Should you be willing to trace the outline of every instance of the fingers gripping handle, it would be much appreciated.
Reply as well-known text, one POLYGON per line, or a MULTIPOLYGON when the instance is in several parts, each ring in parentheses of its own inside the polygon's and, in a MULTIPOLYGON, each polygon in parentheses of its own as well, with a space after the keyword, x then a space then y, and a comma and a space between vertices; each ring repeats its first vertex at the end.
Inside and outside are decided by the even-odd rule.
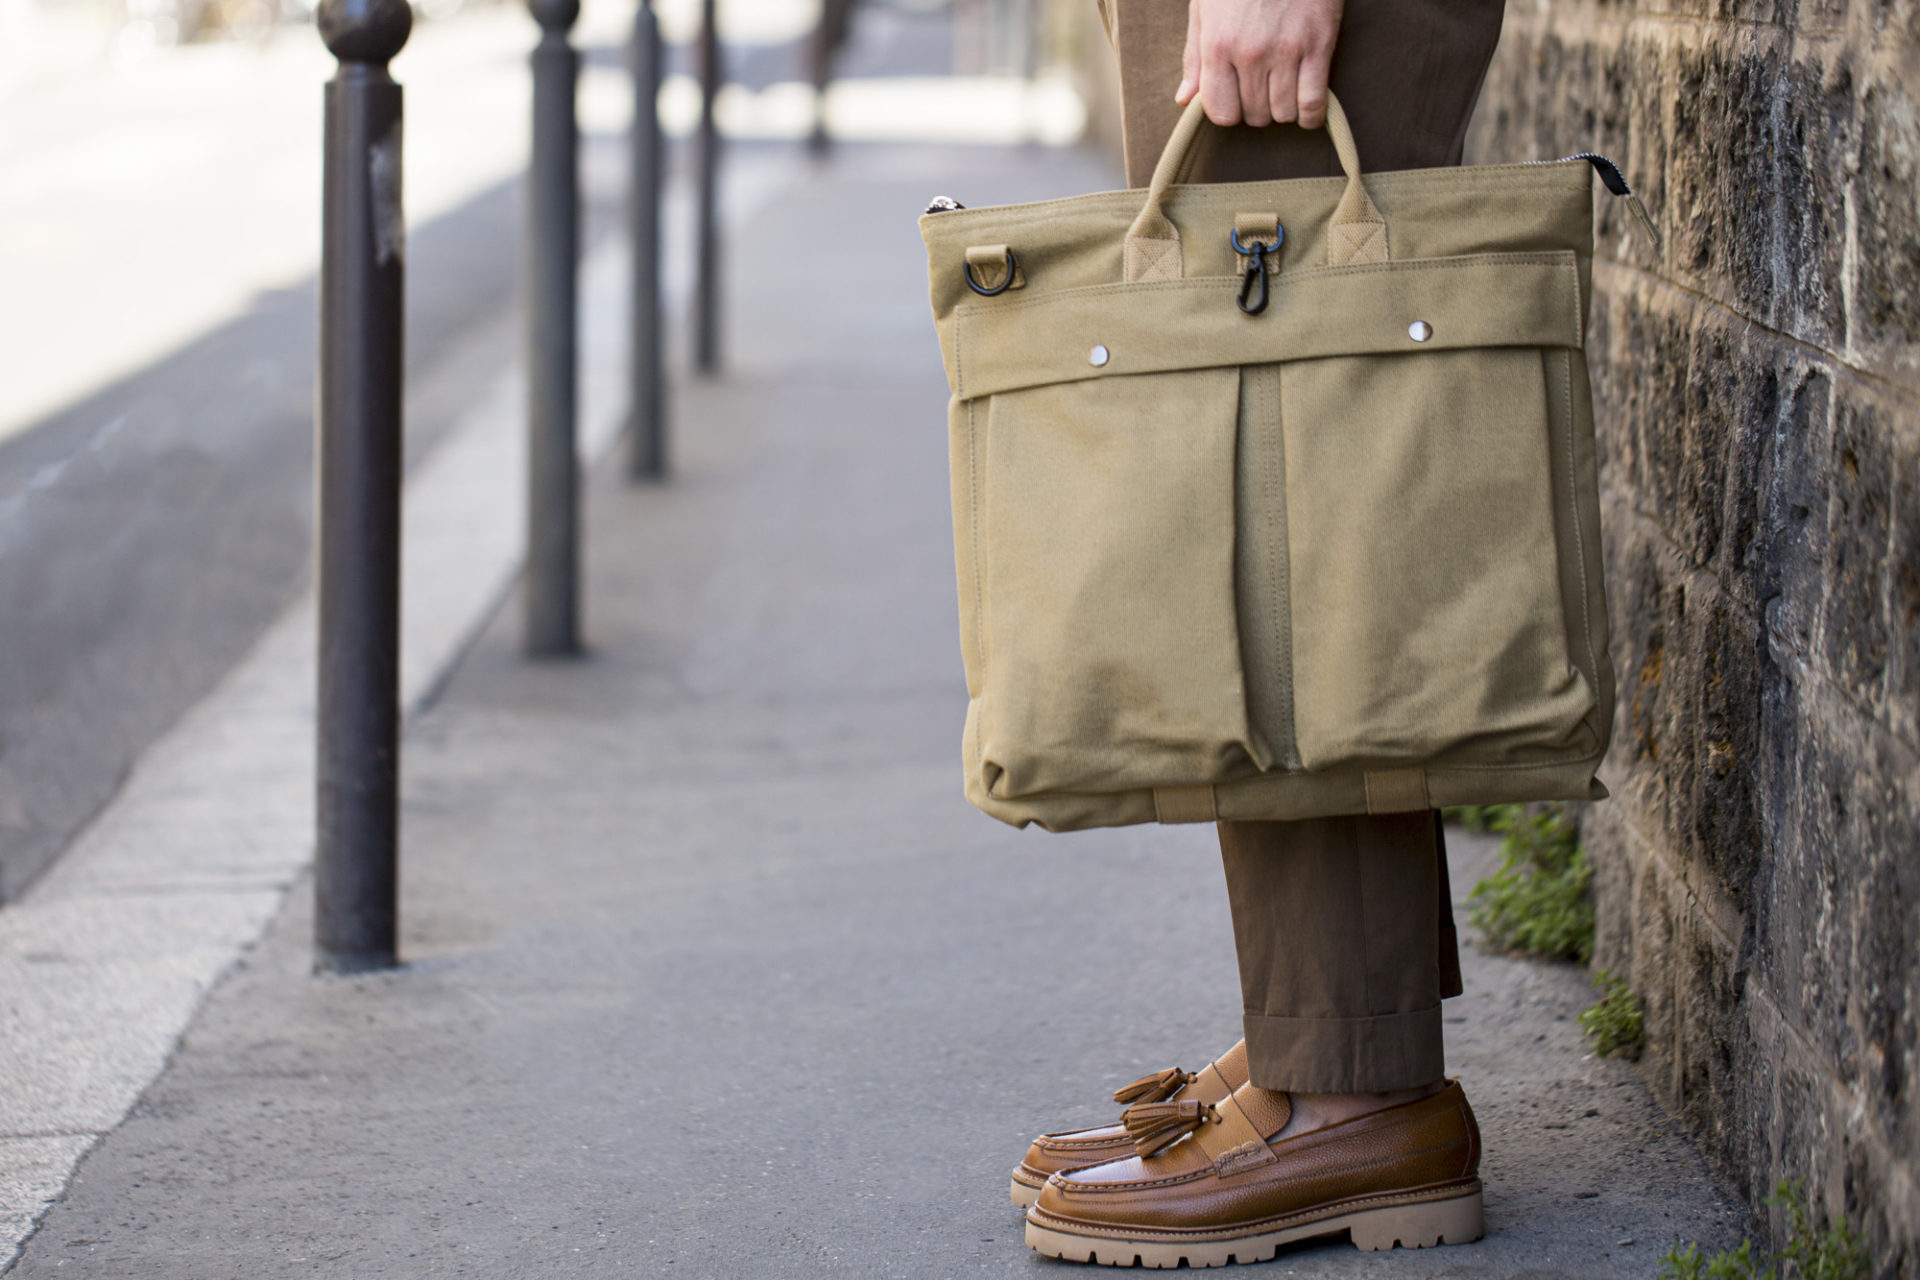
MULTIPOLYGON (((1198 97, 1186 109, 1169 138, 1151 178, 1143 207, 1128 231, 1124 246, 1123 269, 1126 282, 1179 279, 1184 273, 1179 231, 1163 212, 1167 192, 1190 172, 1201 130, 1209 123, 1198 97)), ((1347 118, 1337 99, 1329 92, 1326 124, 1348 182, 1329 227, 1329 261, 1331 265, 1389 260, 1387 224, 1364 186, 1357 150, 1347 118)))

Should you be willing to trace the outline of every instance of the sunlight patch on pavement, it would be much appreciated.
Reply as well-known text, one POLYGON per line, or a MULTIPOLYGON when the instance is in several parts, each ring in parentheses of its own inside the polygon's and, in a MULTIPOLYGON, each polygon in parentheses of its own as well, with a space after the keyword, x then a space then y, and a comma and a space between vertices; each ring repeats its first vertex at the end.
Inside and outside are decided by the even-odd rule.
MULTIPOLYGON (((842 141, 1001 145, 1029 143, 1064 146, 1080 140, 1088 123, 1085 101, 1064 77, 1025 78, 1005 76, 902 76, 835 81, 826 94, 827 125, 832 136, 842 141)), ((813 127, 816 95, 804 81, 777 82, 757 91, 740 85, 724 86, 716 103, 716 119, 723 135, 739 139, 794 140, 806 137, 813 127)), ((628 128, 632 115, 632 90, 626 74, 607 68, 591 68, 583 78, 579 97, 582 128, 593 134, 620 134, 628 128)), ((663 84, 660 100, 661 126, 670 137, 687 137, 695 131, 700 111, 700 86, 692 76, 674 75, 663 84)))
MULTIPOLYGON (((717 6, 721 41, 728 45, 779 45, 804 38, 815 28, 821 9, 820 0, 725 0, 717 6)), ((656 0, 656 11, 664 40, 674 44, 688 43, 696 38, 701 20, 702 0, 656 0)))

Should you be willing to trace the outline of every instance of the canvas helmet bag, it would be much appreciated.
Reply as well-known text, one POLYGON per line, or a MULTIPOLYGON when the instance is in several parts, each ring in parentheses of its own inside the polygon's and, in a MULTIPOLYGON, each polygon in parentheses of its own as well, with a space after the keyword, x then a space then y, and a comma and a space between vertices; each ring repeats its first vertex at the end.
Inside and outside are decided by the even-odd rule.
POLYGON ((1605 796, 1594 773, 1609 743, 1614 696, 1601 561, 1594 433, 1584 352, 1596 171, 1651 232, 1643 207, 1603 158, 1364 175, 1342 110, 1330 102, 1327 125, 1345 177, 1180 186, 1206 118, 1195 101, 1170 137, 1148 189, 973 210, 939 199, 920 222, 929 255, 932 304, 950 386, 950 464, 963 657, 970 700, 963 739, 966 796, 993 817, 1058 830, 1147 822, 1278 819, 1605 796))

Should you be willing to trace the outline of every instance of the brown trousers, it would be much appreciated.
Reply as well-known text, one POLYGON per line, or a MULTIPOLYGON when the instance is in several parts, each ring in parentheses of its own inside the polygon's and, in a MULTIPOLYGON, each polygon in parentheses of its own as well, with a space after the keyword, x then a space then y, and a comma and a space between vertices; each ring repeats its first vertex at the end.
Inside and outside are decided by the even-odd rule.
MULTIPOLYGON (((1432 813, 1283 822, 1222 822, 1219 828, 1243 990, 1244 1020, 1251 1080, 1257 1087, 1304 1092, 1360 1092, 1413 1087, 1442 1079, 1444 1064, 1440 1000, 1460 992, 1459 963, 1440 826, 1432 813)), ((1350 120, 1363 167, 1371 171, 1452 165, 1460 162, 1466 128, 1499 35, 1504 0, 1348 0, 1329 79, 1350 120)), ((1128 181, 1144 187, 1181 110, 1174 102, 1186 32, 1187 6, 1174 0, 1102 0, 1119 63, 1128 181)), ((1335 175, 1339 164, 1325 133, 1280 125, 1206 130, 1193 180, 1218 182, 1335 175)))

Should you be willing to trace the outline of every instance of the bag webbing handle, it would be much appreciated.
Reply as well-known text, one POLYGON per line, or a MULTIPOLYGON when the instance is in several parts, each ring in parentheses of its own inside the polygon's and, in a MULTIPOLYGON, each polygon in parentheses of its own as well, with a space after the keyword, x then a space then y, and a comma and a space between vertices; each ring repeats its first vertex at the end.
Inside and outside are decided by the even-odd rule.
MULTIPOLYGON (((1123 267, 1126 282, 1182 278, 1183 258, 1178 230, 1163 212, 1167 191, 1184 178, 1194 162, 1199 135, 1208 121, 1198 96, 1187 107, 1170 136, 1153 173, 1141 211, 1126 234, 1123 267)), ((1358 154, 1347 117, 1334 94, 1328 94, 1326 126, 1348 181, 1329 227, 1329 265, 1390 260, 1386 223, 1364 186, 1358 154)))

